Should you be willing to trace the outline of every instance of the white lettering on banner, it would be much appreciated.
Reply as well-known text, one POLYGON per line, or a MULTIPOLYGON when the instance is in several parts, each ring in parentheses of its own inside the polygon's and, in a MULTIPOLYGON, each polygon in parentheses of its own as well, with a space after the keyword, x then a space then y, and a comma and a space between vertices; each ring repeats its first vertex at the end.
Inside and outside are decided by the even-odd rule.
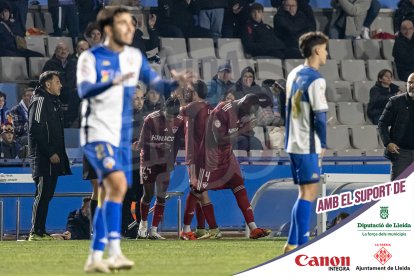
POLYGON ((353 193, 349 192, 341 193, 337 195, 332 195, 325 197, 318 198, 316 206, 316 213, 321 213, 352 206, 380 200, 382 198, 392 195, 406 192, 405 180, 397 180, 397 181, 385 183, 369 187, 354 190, 353 193))
POLYGON ((8 174, 0 173, 0 184, 20 183, 32 183, 34 182, 31 174, 8 174))

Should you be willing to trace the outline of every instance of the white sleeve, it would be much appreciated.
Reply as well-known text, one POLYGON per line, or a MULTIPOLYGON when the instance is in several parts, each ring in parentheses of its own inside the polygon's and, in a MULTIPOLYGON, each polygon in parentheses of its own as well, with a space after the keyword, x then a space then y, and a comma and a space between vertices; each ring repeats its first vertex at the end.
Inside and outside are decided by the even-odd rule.
POLYGON ((328 111, 328 107, 326 98, 325 94, 326 88, 326 83, 325 79, 321 78, 318 78, 312 82, 308 88, 308 91, 309 101, 313 111, 317 113, 318 112, 324 112, 328 111))
POLYGON ((77 65, 77 75, 76 73, 78 87, 80 86, 79 85, 85 82, 95 84, 97 80, 96 65, 96 61, 95 57, 91 52, 87 50, 82 53, 79 58, 77 65))

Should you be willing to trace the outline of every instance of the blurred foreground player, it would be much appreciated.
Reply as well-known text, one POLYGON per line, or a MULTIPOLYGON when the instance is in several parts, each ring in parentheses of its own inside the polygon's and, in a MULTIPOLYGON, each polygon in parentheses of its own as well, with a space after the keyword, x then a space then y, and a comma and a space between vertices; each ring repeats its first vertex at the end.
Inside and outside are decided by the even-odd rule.
POLYGON ((184 122, 183 117, 179 115, 180 107, 180 103, 178 99, 173 97, 167 99, 163 110, 151 113, 145 118, 141 133, 139 144, 141 151, 140 159, 141 169, 141 184, 143 185, 144 191, 141 201, 141 219, 138 230, 138 238, 159 239, 165 239, 156 231, 164 213, 166 194, 170 179, 170 172, 173 170, 180 143, 180 138, 184 137, 184 122), (151 201, 154 195, 154 188, 156 188, 156 198, 152 223, 152 226, 148 234, 148 215, 151 201))
POLYGON ((267 236, 270 232, 270 230, 259 228, 256 226, 252 209, 248 199, 239 163, 234 155, 232 145, 239 135, 252 130, 257 122, 253 115, 258 111, 259 103, 259 99, 257 95, 252 94, 248 94, 239 100, 222 102, 212 111, 208 121, 204 141, 200 147, 199 156, 195 167, 197 179, 196 185, 192 185, 192 189, 188 200, 189 210, 193 210, 201 192, 211 190, 232 189, 234 195, 241 211, 250 230, 250 239, 256 239, 267 236))
MULTIPOLYGON (((104 189, 100 190, 100 202, 104 204, 97 207, 94 219, 94 233, 90 253, 84 268, 85 272, 100 272, 109 273, 111 269, 130 269, 135 263, 123 255, 120 246, 121 216, 122 202, 128 186, 132 181, 132 158, 131 154, 132 136, 132 98, 135 92, 135 88, 139 80, 157 91, 162 91, 167 97, 178 85, 178 81, 163 81, 157 73, 152 70, 147 60, 139 50, 128 46, 132 41, 134 33, 132 18, 128 10, 122 7, 117 7, 112 9, 104 9, 98 14, 97 21, 106 38, 104 43, 82 53, 78 62, 77 75, 78 93, 83 102, 82 110, 81 143, 85 156, 94 168, 97 174, 99 183, 103 184, 104 189), (102 259, 106 243, 108 243, 108 259, 104 261, 102 259)), ((189 73, 177 74, 173 72, 173 78, 185 83, 193 76, 189 73)))
POLYGON ((290 230, 287 243, 284 248, 285 253, 307 242, 309 238, 310 219, 312 204, 318 193, 321 168, 321 162, 326 146, 326 115, 328 108, 325 96, 326 82, 318 70, 320 66, 325 64, 328 55, 327 48, 328 39, 322 32, 310 32, 301 36, 299 40, 299 48, 305 60, 304 64, 297 67, 290 73, 287 79, 286 92, 287 101, 286 132, 285 146, 291 161, 291 169, 294 183, 298 185, 298 198, 292 209, 290 230))

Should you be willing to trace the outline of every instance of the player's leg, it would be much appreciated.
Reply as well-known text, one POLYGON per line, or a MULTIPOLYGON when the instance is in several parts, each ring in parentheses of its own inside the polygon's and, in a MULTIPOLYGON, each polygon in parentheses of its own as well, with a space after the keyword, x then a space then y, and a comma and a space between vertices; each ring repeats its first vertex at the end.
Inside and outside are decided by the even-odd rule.
POLYGON ((90 204, 91 212, 91 218, 94 218, 96 209, 98 205, 99 191, 99 184, 97 179, 92 179, 90 180, 92 187, 92 192, 90 204))
MULTIPOLYGON (((297 200, 293 206, 291 212, 290 228, 289 231, 288 238, 287 242, 284 247, 284 253, 288 252, 296 248, 298 243, 297 222, 296 218, 297 210, 297 200)), ((296 159, 295 160, 294 155, 290 155, 291 167, 290 165, 294 184, 299 184, 299 181, 296 168, 297 164, 295 163, 296 159)))
POLYGON ((184 240, 195 240, 197 239, 193 232, 191 230, 191 222, 193 218, 196 206, 199 201, 200 194, 195 191, 191 186, 190 190, 187 196, 186 201, 184 212, 184 225, 182 231, 180 235, 180 238, 184 240))
POLYGON ((151 167, 141 167, 141 182, 143 185, 143 195, 140 202, 140 208, 141 220, 139 225, 137 239, 143 239, 147 238, 148 234, 148 217, 150 206, 151 201, 154 195, 154 191, 157 172, 155 166, 151 167))
POLYGON ((165 171, 157 175, 156 184, 156 201, 154 207, 154 211, 152 225, 151 229, 148 235, 148 239, 166 239, 159 234, 158 235, 157 229, 158 231, 158 226, 163 216, 164 212, 166 199, 166 195, 170 179, 170 173, 165 171))
POLYGON ((196 217, 197 225, 195 233, 196 237, 199 238, 206 235, 208 233, 206 229, 205 222, 205 218, 204 213, 202 207, 201 201, 200 201, 196 204, 196 208, 195 213, 196 217))
MULTIPOLYGON (((209 226, 209 233, 204 238, 207 238, 207 236, 210 238, 219 239, 223 236, 219 229, 217 225, 216 219, 215 217, 213 204, 212 204, 208 195, 208 191, 204 191, 201 195, 200 200, 202 206, 202 210, 209 226)), ((202 237, 201 235, 200 239, 203 239, 203 235, 202 237)))

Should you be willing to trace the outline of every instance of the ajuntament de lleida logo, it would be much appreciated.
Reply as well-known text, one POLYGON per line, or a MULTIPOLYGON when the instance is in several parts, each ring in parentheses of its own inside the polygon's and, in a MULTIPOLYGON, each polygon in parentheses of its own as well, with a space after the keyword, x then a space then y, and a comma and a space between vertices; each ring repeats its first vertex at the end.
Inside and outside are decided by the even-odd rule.
POLYGON ((383 219, 387 219, 389 215, 388 208, 388 206, 380 206, 380 217, 383 219))

